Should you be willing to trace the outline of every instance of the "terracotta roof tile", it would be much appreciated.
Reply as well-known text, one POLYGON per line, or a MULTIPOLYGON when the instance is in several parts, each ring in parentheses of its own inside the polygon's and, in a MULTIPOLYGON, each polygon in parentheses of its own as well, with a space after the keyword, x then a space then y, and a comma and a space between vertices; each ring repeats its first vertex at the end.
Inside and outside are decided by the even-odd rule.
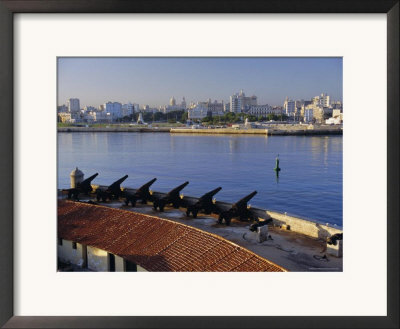
POLYGON ((243 272, 254 271, 285 271, 283 268, 219 236, 188 226, 168 220, 156 217, 123 210, 71 201, 60 200, 58 204, 58 236, 63 239, 70 240, 102 249, 131 261, 150 271, 239 271, 243 272))

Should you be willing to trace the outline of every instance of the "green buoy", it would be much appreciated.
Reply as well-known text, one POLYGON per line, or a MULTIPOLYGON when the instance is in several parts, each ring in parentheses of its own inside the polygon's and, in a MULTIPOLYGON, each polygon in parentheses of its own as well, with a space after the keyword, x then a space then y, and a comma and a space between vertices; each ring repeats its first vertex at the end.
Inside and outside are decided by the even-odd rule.
POLYGON ((278 173, 281 169, 279 166, 279 153, 276 159, 276 167, 273 169, 278 173))

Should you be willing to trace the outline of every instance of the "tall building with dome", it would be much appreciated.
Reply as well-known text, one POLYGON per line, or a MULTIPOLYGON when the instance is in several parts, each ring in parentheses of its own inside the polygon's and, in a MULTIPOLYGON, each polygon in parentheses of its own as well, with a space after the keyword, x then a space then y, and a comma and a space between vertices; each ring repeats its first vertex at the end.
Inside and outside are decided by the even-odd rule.
POLYGON ((173 95, 169 102, 169 105, 160 107, 160 111, 164 113, 168 113, 174 111, 186 110, 186 104, 185 97, 183 97, 181 104, 177 105, 176 100, 173 95))

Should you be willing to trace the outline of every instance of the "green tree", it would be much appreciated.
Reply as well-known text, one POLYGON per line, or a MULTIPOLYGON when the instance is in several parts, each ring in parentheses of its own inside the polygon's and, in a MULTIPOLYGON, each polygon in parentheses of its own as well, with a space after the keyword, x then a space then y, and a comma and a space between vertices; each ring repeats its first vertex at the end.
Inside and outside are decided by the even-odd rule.
POLYGON ((208 123, 212 122, 212 117, 207 116, 203 118, 202 117, 201 122, 208 123))
POLYGON ((181 122, 185 123, 188 119, 188 112, 184 112, 181 116, 181 122))

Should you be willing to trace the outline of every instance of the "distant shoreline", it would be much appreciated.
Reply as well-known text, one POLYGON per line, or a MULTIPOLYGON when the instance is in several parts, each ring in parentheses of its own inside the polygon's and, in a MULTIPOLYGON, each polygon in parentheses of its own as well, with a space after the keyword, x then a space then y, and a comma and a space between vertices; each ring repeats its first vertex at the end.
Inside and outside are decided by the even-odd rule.
POLYGON ((56 131, 63 133, 90 132, 129 132, 152 133, 162 133, 202 135, 217 134, 258 135, 265 135, 274 136, 279 135, 283 136, 312 135, 342 135, 343 133, 342 127, 333 126, 321 127, 310 129, 305 126, 298 125, 296 126, 292 126, 282 129, 277 129, 276 127, 263 129, 242 129, 226 128, 204 129, 177 128, 163 127, 158 128, 138 127, 80 127, 58 127, 56 131))

